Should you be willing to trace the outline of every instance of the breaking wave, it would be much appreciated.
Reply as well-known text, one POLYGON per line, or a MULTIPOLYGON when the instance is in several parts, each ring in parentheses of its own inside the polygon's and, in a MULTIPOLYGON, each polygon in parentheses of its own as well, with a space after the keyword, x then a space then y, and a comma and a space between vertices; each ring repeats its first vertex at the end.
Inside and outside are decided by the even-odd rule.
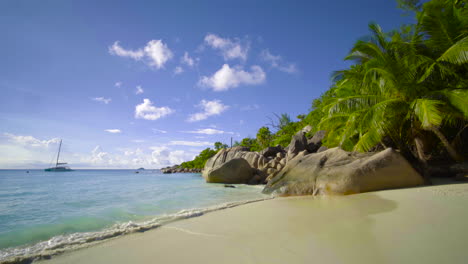
POLYGON ((147 221, 137 222, 130 221, 125 223, 120 223, 116 224, 111 227, 95 232, 82 232, 55 236, 48 240, 44 241, 28 246, 16 247, 0 250, 0 263, 22 263, 35 260, 43 259, 47 259, 55 255, 71 250, 83 247, 108 239, 131 233, 147 231, 175 221, 200 216, 210 212, 221 210, 255 202, 272 199, 272 197, 258 199, 226 203, 211 207, 206 208, 188 209, 182 210, 177 213, 164 215, 157 217, 147 221))

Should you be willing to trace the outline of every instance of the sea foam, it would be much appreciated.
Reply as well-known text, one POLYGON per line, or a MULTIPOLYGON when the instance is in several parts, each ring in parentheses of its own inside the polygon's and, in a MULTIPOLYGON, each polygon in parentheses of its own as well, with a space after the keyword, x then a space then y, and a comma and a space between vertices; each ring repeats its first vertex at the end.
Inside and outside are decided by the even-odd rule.
POLYGON ((201 216, 207 213, 234 207, 250 203, 272 199, 272 197, 243 201, 231 202, 205 208, 185 209, 173 214, 162 215, 147 221, 137 222, 130 221, 116 224, 111 227, 95 232, 84 232, 55 236, 48 240, 40 242, 30 246, 16 247, 0 250, 0 263, 6 262, 11 263, 43 259, 47 259, 54 255, 83 247, 108 239, 131 233, 147 231, 178 220, 201 216))

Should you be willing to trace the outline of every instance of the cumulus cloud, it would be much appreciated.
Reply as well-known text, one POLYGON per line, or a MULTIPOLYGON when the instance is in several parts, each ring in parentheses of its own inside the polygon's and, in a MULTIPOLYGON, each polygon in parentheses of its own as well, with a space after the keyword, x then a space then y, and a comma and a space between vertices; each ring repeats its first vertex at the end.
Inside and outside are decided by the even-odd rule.
POLYGON ((119 41, 113 42, 115 43, 108 48, 110 54, 117 56, 130 58, 138 61, 143 60, 149 65, 154 68, 159 69, 163 68, 165 63, 170 60, 173 56, 172 52, 165 43, 162 42, 162 40, 150 40, 145 47, 134 50, 129 50, 124 48, 120 46, 119 41))
POLYGON ((286 63, 280 55, 274 55, 269 52, 269 50, 263 50, 260 55, 260 58, 271 65, 271 67, 287 73, 297 73, 298 71, 296 65, 292 63, 286 63))
POLYGON ((135 118, 140 119, 152 120, 156 120, 163 117, 168 115, 174 112, 175 111, 170 108, 165 106, 163 107, 158 107, 154 106, 152 102, 148 99, 144 98, 143 103, 139 104, 135 107, 135 118))
MULTIPOLYGON (((117 148, 117 152, 106 151, 99 145, 96 146, 85 152, 72 152, 67 148, 62 148, 64 159, 69 162, 73 168, 125 168, 125 169, 142 167, 149 168, 159 168, 181 163, 185 161, 192 160, 199 152, 198 147, 186 147, 187 144, 182 144, 181 149, 192 148, 187 150, 182 150, 177 147, 178 142, 174 142, 174 149, 167 145, 159 147, 150 148, 141 146, 137 148, 117 148)), ((55 138, 42 140, 31 136, 25 136, 8 133, 1 133, 0 138, 0 167, 5 168, 35 168, 42 169, 50 165, 51 158, 56 156, 57 146, 61 139, 55 138)), ((140 143, 144 140, 137 139, 132 142, 140 143)), ((71 150, 77 147, 69 146, 71 150)))
POLYGON ((185 52, 182 58, 181 59, 181 63, 182 63, 190 67, 193 67, 195 64, 195 60, 191 57, 189 56, 188 52, 185 52))
POLYGON ((204 129, 199 129, 192 131, 186 131, 186 133, 201 134, 209 135, 222 134, 233 134, 233 132, 228 132, 216 129, 210 128, 206 128, 204 129))
POLYGON ((244 70, 240 67, 235 67, 231 68, 228 64, 224 64, 221 69, 220 69, 211 76, 203 76, 199 81, 199 86, 209 87, 213 89, 213 91, 225 91, 243 84, 248 85, 257 85, 263 83, 266 79, 266 75, 262 68, 256 65, 252 66, 250 72, 244 70))
POLYGON ((3 133, 3 134, 9 141, 23 146, 32 147, 48 147, 52 144, 56 144, 60 142, 60 138, 54 138, 47 140, 41 140, 31 136, 16 135, 8 133, 3 133))
POLYGON ((114 83, 115 87, 121 87, 122 86, 122 82, 118 81, 120 82, 116 82, 115 85, 114 83))
POLYGON ((151 163, 160 168, 165 166, 169 166, 175 164, 179 164, 183 162, 189 160, 193 160, 197 153, 178 150, 171 150, 163 145, 159 147, 151 147, 152 151, 151 156, 151 163))
POLYGON ((144 49, 146 56, 150 58, 150 65, 155 67, 159 69, 163 67, 165 63, 173 57, 173 55, 170 49, 160 40, 151 40, 144 49))
POLYGON ((112 100, 111 98, 97 97, 93 98, 91 98, 92 100, 106 104, 109 104, 112 100))
POLYGON ((210 101, 206 100, 202 100, 199 105, 196 106, 200 108, 201 108, 203 112, 200 112, 190 115, 188 119, 189 122, 193 122, 200 121, 206 119, 211 116, 215 115, 219 115, 223 112, 227 110, 230 106, 225 105, 219 100, 214 100, 210 101))
POLYGON ((174 73, 173 71, 174 75, 176 75, 180 74, 184 72, 184 69, 182 67, 178 66, 174 68, 174 73))
POLYGON ((247 58, 250 46, 249 42, 243 43, 238 39, 234 39, 224 38, 218 36, 214 34, 207 34, 204 39, 205 44, 211 47, 220 51, 225 60, 236 59, 241 59, 245 61, 247 58))
POLYGON ((104 131, 115 134, 117 133, 121 133, 122 131, 119 129, 108 129, 104 130, 104 131))
POLYGON ((127 57, 131 58, 135 60, 139 60, 143 58, 145 55, 144 51, 142 49, 134 50, 136 51, 131 50, 127 50, 120 46, 119 41, 115 41, 108 49, 110 54, 122 57, 127 57))
POLYGON ((215 144, 211 142, 201 141, 171 141, 167 144, 170 145, 188 146, 195 147, 213 146, 215 144))
POLYGON ((136 86, 136 92, 134 93, 138 94, 136 95, 144 93, 144 91, 142 87, 140 86, 136 86))
POLYGON ((104 152, 100 146, 98 145, 92 150, 91 155, 90 162, 94 164, 101 163, 109 163, 110 159, 109 154, 108 152, 104 152))

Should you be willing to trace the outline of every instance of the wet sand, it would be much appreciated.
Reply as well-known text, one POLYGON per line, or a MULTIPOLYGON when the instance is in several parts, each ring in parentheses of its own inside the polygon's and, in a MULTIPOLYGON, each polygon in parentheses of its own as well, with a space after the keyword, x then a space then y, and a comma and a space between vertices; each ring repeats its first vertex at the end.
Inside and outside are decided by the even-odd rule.
POLYGON ((273 263, 454 263, 468 263, 468 184, 449 184, 429 187, 384 191, 337 197, 299 197, 281 198, 253 203, 229 209, 214 212, 198 217, 175 222, 150 231, 125 236, 82 249, 55 256, 44 263, 273 263))

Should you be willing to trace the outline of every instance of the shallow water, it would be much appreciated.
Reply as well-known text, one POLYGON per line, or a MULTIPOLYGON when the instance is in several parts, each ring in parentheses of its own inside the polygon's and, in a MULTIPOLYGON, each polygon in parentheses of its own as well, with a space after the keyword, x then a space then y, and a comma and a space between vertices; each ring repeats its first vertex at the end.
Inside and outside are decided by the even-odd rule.
POLYGON ((166 215, 173 215, 183 210, 187 215, 197 211, 189 210, 196 208, 206 208, 228 203, 266 198, 261 193, 261 187, 255 186, 239 185, 235 188, 226 188, 219 184, 206 184, 200 174, 163 174, 158 171, 144 171, 136 175, 133 170, 80 170, 69 172, 45 172, 41 170, 31 170, 29 174, 24 170, 0 170, 0 251, 6 252, 6 248, 29 245, 48 240, 54 237, 73 234, 74 238, 85 232, 94 232, 111 228, 134 227, 134 223, 141 223, 146 222, 146 226, 157 225, 154 219, 166 215))

